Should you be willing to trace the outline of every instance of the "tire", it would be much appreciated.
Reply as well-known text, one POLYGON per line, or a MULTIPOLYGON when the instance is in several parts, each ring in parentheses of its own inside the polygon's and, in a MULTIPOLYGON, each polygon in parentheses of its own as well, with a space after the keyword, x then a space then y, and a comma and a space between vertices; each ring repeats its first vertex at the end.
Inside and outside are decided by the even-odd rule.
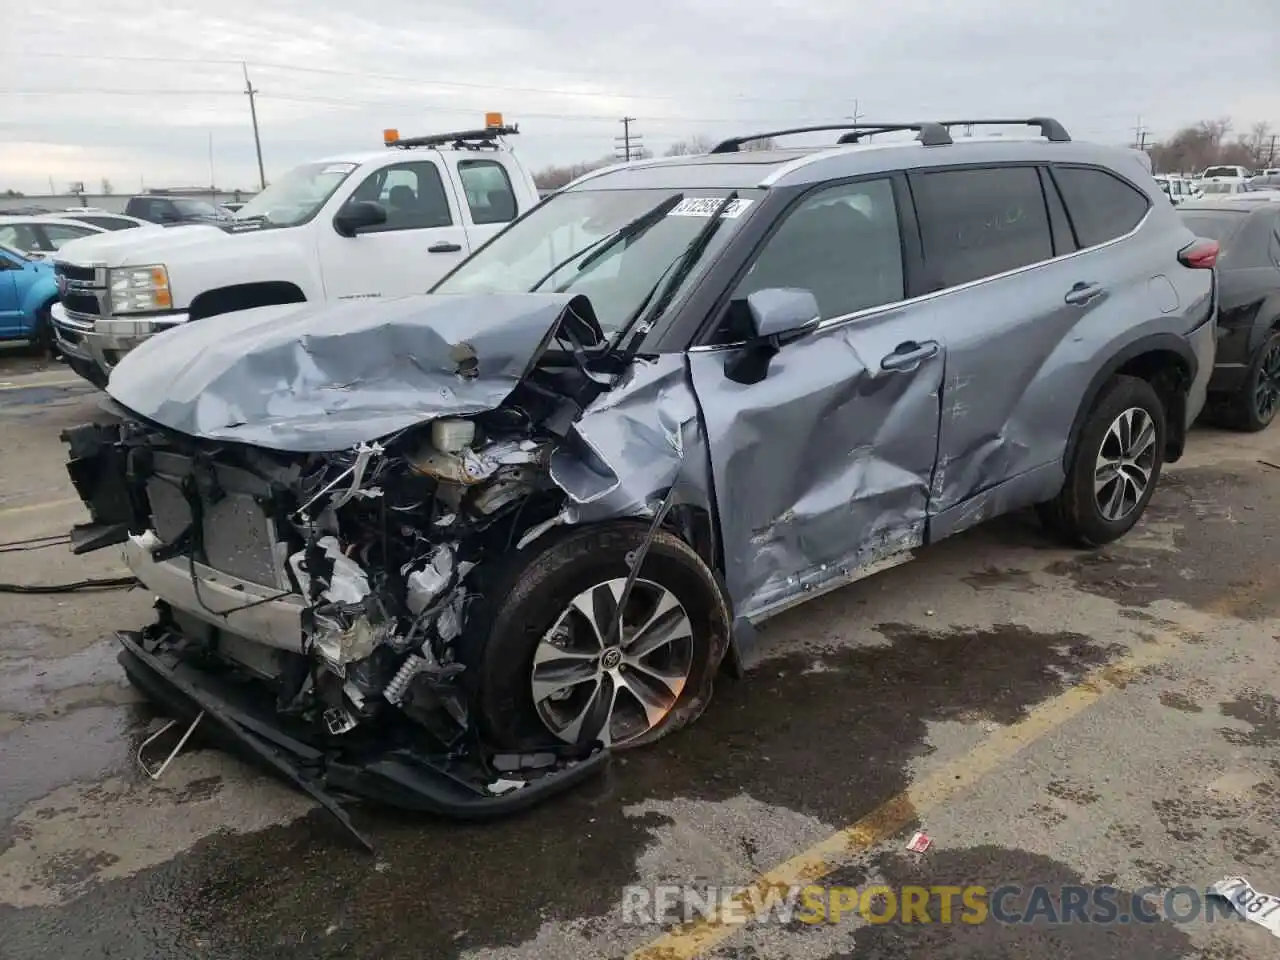
POLYGON ((1037 507, 1041 519, 1051 531, 1073 545, 1095 547, 1114 542, 1128 532, 1142 516, 1158 482, 1163 463, 1167 429, 1164 406, 1154 388, 1143 379, 1118 375, 1106 385, 1087 416, 1068 469, 1064 486, 1056 498, 1037 507), (1147 470, 1147 480, 1140 493, 1129 503, 1136 486, 1126 478, 1140 477, 1142 470, 1132 466, 1116 471, 1115 480, 1095 494, 1095 477, 1101 456, 1115 454, 1120 437, 1112 433, 1112 428, 1126 412, 1140 420, 1133 412, 1138 410, 1155 432, 1150 447, 1145 446, 1136 466, 1147 470), (1125 484, 1124 497, 1118 509, 1108 515, 1099 501, 1100 495, 1112 507, 1116 484, 1125 484))
POLYGON ((38 355, 56 358, 58 354, 52 320, 50 303, 37 310, 35 323, 29 343, 31 351, 38 355))
MULTIPOLYGON (((590 681, 572 686, 564 702, 542 700, 542 713, 533 690, 535 655, 546 655, 545 637, 559 624, 576 638, 594 637, 580 614, 567 612, 574 598, 607 580, 616 583, 629 575, 625 556, 642 546, 647 526, 624 522, 576 529, 545 544, 537 543, 508 560, 482 589, 463 647, 482 734, 494 748, 514 750, 536 749, 551 743, 590 743, 590 723, 579 725, 589 731, 575 738, 567 725, 557 731, 556 724, 575 714, 580 701, 594 690, 590 681)), ((638 699, 623 690, 616 695, 620 707, 610 746, 631 747, 652 742, 695 719, 709 700, 712 676, 726 648, 730 622, 729 612, 712 571, 684 541, 665 531, 655 533, 626 609, 638 611, 662 590, 668 591, 687 618, 690 638, 669 643, 671 657, 663 671, 679 675, 683 655, 687 653, 687 674, 677 693, 657 688, 669 702, 661 719, 641 731, 642 719, 628 728, 623 722, 642 713, 638 699)), ((624 662, 616 670, 636 683, 637 673, 624 662)), ((599 669, 588 661, 573 660, 575 669, 599 669)))
POLYGON ((1228 399, 1221 409, 1220 420, 1223 426, 1243 432, 1255 433, 1266 429, 1280 411, 1280 332, 1272 332, 1260 346, 1250 361, 1243 384, 1237 392, 1228 399))

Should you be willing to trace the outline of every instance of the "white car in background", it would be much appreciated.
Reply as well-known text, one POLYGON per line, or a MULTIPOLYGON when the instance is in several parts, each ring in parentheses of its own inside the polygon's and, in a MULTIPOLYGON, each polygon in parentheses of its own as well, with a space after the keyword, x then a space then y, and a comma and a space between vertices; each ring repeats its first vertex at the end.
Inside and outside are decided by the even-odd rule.
POLYGON ((1168 175, 1155 175, 1155 179, 1160 188, 1175 206, 1187 201, 1200 198, 1202 193, 1194 181, 1186 178, 1168 175))
POLYGON ((1242 177, 1234 178, 1223 177, 1200 182, 1199 189, 1205 197, 1214 197, 1225 195, 1248 193, 1251 189, 1248 179, 1242 177))
POLYGON ((70 209, 50 214, 51 217, 72 220, 101 228, 109 232, 127 229, 144 228, 160 228, 157 224, 128 215, 110 212, 97 208, 84 208, 80 209, 70 208, 70 209))
POLYGON ((1226 179, 1230 180, 1237 179, 1247 179, 1253 175, 1252 171, 1242 166, 1236 165, 1219 165, 1208 167, 1200 173, 1197 179, 1202 182, 1226 179))
POLYGON ((107 232, 107 228, 56 215, 51 214, 39 216, 0 216, 0 244, 17 250, 33 259, 42 259, 59 250, 68 242, 88 236, 107 232))

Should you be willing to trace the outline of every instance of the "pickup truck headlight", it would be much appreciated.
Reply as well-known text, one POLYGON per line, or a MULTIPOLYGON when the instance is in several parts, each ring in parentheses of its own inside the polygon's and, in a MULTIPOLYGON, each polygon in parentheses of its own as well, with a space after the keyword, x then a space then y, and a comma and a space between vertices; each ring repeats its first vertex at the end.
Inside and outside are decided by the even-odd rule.
POLYGON ((113 268, 108 272, 108 285, 110 293, 110 310, 113 315, 143 313, 167 310, 173 306, 167 271, 164 265, 147 265, 131 267, 113 268))

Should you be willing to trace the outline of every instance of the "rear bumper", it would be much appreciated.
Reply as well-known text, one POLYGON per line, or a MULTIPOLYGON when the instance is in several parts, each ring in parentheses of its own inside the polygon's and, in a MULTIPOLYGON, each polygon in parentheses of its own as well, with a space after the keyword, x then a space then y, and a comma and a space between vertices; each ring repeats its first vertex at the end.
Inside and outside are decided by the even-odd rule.
POLYGON ((500 771, 515 769, 502 756, 428 757, 403 746, 372 747, 367 740, 348 748, 339 737, 317 736, 310 728, 285 730, 272 708, 273 700, 259 691, 254 684, 228 680, 187 663, 179 655, 185 639, 159 625, 144 633, 124 632, 116 634, 122 648, 118 658, 133 684, 176 717, 193 719, 202 709, 217 743, 241 753, 310 794, 362 841, 339 803, 343 797, 357 797, 406 810, 462 820, 490 820, 520 812, 601 772, 608 761, 608 752, 601 749, 581 758, 543 754, 544 767, 522 769, 505 775, 525 783, 513 789, 500 771), (495 794, 495 783, 504 791, 495 794))

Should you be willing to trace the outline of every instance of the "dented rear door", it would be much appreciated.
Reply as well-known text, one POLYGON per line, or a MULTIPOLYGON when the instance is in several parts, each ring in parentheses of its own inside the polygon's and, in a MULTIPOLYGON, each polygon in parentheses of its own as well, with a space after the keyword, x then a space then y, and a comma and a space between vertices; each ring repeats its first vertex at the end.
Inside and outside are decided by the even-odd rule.
POLYGON ((924 539, 929 495, 938 447, 939 397, 946 361, 942 330, 921 330, 905 297, 899 215, 889 177, 821 187, 794 205, 737 284, 715 335, 722 344, 695 348, 689 356, 692 381, 702 410, 721 526, 726 582, 737 616, 758 621, 809 596, 910 557, 924 539), (743 384, 732 379, 732 360, 746 347, 726 341, 742 328, 745 297, 757 289, 798 287, 813 291, 823 312, 819 327, 781 347, 761 380, 743 384))

